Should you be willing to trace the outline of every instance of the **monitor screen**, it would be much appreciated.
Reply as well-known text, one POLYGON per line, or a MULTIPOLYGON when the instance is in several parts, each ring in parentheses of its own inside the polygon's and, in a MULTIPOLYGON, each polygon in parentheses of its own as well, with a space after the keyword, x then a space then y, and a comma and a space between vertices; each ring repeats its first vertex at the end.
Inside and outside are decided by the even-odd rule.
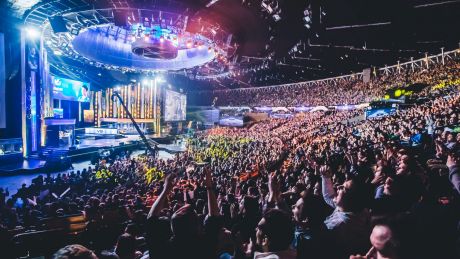
POLYGON ((176 92, 168 90, 167 89, 165 95, 164 110, 165 112, 164 117, 165 121, 182 121, 186 120, 186 95, 176 92))
POLYGON ((53 96, 54 99, 67 100, 71 101, 86 102, 90 102, 90 84, 85 82, 77 81, 63 78, 54 76, 52 76, 53 96))

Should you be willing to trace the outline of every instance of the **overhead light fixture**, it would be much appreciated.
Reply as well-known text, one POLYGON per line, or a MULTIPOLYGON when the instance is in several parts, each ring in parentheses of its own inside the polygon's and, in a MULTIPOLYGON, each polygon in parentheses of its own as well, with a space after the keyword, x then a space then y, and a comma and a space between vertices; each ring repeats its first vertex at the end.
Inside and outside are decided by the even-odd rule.
POLYGON ((25 30, 27 37, 31 38, 32 39, 36 39, 40 37, 41 36, 41 32, 36 28, 32 27, 28 26, 30 27, 26 27, 25 30))
POLYGON ((70 32, 71 35, 78 36, 79 32, 80 32, 80 28, 72 28, 70 32))
POLYGON ((213 5, 220 0, 211 0, 206 6, 207 8, 213 5))

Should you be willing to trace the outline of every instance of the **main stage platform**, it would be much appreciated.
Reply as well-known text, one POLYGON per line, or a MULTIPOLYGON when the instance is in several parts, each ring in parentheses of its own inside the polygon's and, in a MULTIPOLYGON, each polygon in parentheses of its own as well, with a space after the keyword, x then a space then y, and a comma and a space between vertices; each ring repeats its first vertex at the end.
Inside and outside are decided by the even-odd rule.
MULTIPOLYGON (((117 151, 126 150, 144 150, 144 145, 141 139, 138 135, 127 135, 121 138, 107 136, 103 138, 84 137, 80 139, 80 143, 73 147, 61 147, 57 148, 49 147, 43 149, 41 154, 38 154, 28 159, 15 159, 10 161, 6 160, 1 162, 0 169, 0 176, 6 175, 27 174, 32 174, 42 172, 46 165, 47 161, 53 156, 59 159, 68 161, 72 163, 91 160, 93 157, 98 155, 100 151, 105 150, 117 151)), ((164 159, 171 158, 176 153, 186 151, 185 142, 174 143, 176 138, 171 136, 146 135, 147 138, 153 140, 158 143, 159 157, 164 159)))

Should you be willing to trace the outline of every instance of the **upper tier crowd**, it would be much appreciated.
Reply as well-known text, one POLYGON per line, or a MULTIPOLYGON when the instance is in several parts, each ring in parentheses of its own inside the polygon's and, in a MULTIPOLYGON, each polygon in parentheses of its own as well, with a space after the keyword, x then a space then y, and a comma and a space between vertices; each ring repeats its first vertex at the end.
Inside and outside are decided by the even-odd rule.
POLYGON ((189 93, 190 102, 196 105, 210 105, 213 103, 217 106, 248 106, 252 107, 263 106, 289 107, 292 106, 328 106, 366 103, 384 96, 386 90, 396 87, 404 87, 417 83, 430 85, 434 85, 442 81, 448 81, 454 78, 459 78, 460 74, 460 64, 458 57, 446 61, 446 65, 434 64, 430 64, 430 68, 422 67, 417 67, 413 69, 410 67, 402 68, 396 73, 388 73, 380 72, 380 74, 373 77, 370 82, 364 84, 362 79, 357 76, 348 80, 327 81, 319 81, 313 84, 303 83, 298 83, 287 86, 280 86, 265 88, 254 88, 238 90, 201 91, 196 93, 189 93))
MULTIPOLYGON (((30 186, 25 185, 10 197, 6 190, 0 190, 0 197, 2 258, 18 257, 18 239, 12 236, 18 229, 48 231, 42 224, 44 218, 59 218, 82 213, 87 223, 84 231, 67 239, 48 240, 40 246, 58 244, 63 248, 41 252, 56 258, 236 258, 276 259, 307 258, 447 258, 460 258, 460 171, 460 95, 458 86, 448 86, 441 89, 424 91, 427 102, 407 107, 385 117, 362 120, 363 110, 303 113, 287 119, 272 118, 245 128, 215 128, 197 133, 187 141, 188 150, 166 161, 149 155, 134 157, 127 155, 101 161, 95 167, 76 172, 36 178, 30 186)), ((436 72, 423 72, 435 77, 447 70, 454 80, 459 73, 458 67, 452 72, 450 62, 446 68, 437 68, 436 72)), ((29 246, 30 252, 39 249, 31 242, 29 246)), ((420 74, 416 78, 437 82, 420 74)))

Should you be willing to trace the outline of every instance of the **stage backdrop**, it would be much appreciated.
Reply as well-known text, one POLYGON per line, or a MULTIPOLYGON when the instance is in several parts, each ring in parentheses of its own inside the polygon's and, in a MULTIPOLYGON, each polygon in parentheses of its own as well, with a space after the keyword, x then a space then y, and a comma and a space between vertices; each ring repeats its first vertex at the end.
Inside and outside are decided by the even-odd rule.
POLYGON ((6 115, 5 108, 6 110, 5 99, 5 67, 4 38, 4 34, 0 32, 0 128, 6 128, 6 115))
POLYGON ((164 119, 166 121, 182 121, 186 120, 186 95, 181 94, 177 92, 166 90, 165 93, 164 112, 165 110, 164 119))

